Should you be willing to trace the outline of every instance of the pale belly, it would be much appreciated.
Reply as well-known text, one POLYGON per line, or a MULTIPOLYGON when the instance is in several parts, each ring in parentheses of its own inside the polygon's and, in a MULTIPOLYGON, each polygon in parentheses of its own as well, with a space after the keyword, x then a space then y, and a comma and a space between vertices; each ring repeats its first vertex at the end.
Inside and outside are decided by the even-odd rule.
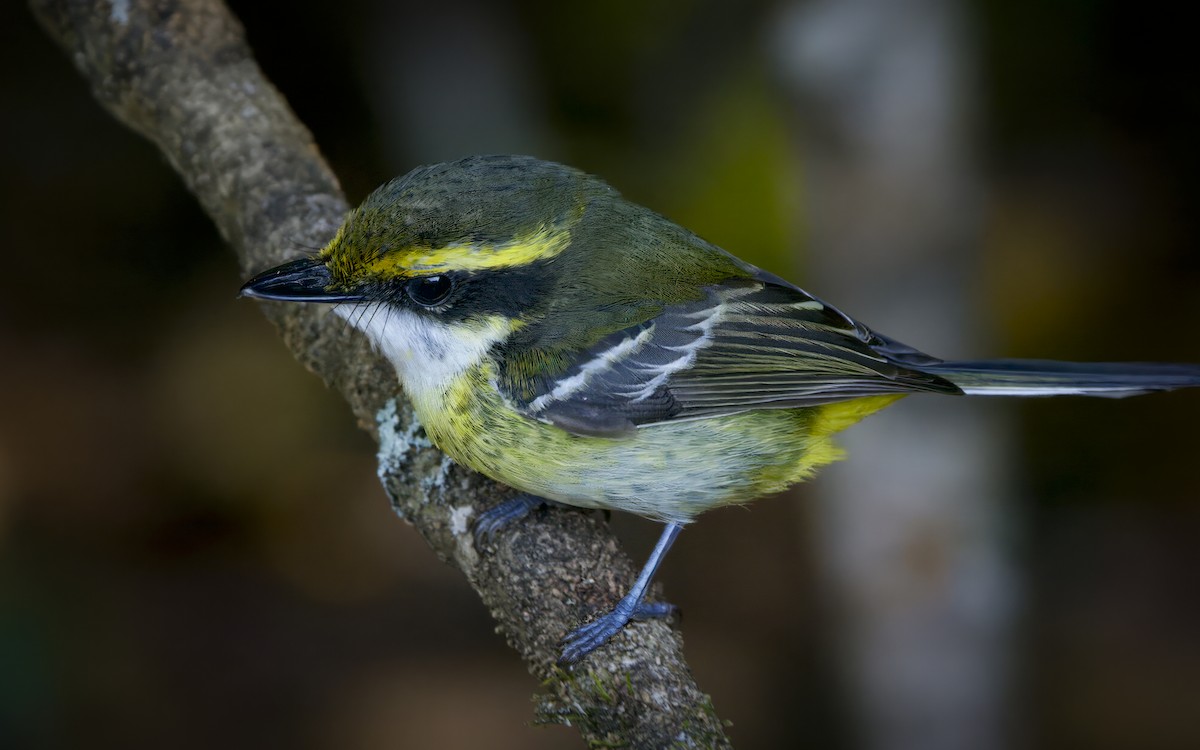
POLYGON ((657 519, 684 522, 710 508, 750 501, 808 477, 818 467, 840 457, 827 434, 814 434, 811 426, 818 409, 767 410, 719 417, 644 426, 627 437, 609 438, 576 435, 514 412, 481 377, 470 388, 467 381, 437 396, 413 394, 416 411, 431 440, 455 460, 512 487, 545 498, 577 506, 621 510, 657 519))

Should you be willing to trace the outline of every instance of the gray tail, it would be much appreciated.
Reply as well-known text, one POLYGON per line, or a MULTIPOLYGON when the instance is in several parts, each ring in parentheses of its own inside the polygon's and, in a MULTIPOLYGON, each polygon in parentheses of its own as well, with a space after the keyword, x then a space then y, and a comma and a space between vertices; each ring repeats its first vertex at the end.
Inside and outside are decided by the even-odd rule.
POLYGON ((1145 363, 1080 363, 1045 360, 1000 359, 975 361, 956 361, 925 364, 914 369, 941 377, 957 385, 967 395, 1010 396, 1035 396, 1080 395, 1116 398, 1188 387, 1200 387, 1200 365, 1145 363))

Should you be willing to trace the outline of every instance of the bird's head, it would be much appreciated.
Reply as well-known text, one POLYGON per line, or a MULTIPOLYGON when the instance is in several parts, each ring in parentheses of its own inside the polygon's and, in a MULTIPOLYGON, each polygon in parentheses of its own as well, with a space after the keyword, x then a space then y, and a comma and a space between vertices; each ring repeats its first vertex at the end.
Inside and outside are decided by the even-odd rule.
POLYGON ((315 256, 299 259, 259 274, 242 287, 242 294, 253 298, 299 301, 385 303, 419 312, 473 314, 504 306, 496 293, 511 283, 494 283, 488 295, 475 288, 490 279, 528 284, 538 268, 545 268, 570 246, 572 228, 580 219, 590 198, 611 189, 596 179, 565 166, 519 156, 484 156, 419 168, 382 186, 351 213, 332 241, 315 256))
POLYGON ((354 326, 364 331, 404 375, 405 361, 420 359, 427 370, 440 359, 457 368, 541 313, 562 270, 562 257, 571 245, 573 231, 590 203, 618 195, 600 180, 564 166, 521 156, 482 156, 417 169, 380 187, 349 215, 333 240, 316 255, 298 259, 258 274, 243 286, 240 294, 253 298, 302 302, 328 302, 354 326))

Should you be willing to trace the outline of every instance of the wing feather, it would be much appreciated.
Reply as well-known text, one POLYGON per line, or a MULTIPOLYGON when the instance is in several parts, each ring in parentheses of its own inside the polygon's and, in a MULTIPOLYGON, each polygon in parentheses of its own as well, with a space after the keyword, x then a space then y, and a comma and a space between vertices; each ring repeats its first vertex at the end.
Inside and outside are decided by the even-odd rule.
POLYGON ((786 408, 811 406, 867 396, 922 391, 960 393, 957 387, 938 376, 910 369, 904 362, 934 361, 917 351, 880 336, 799 289, 767 277, 711 286, 700 301, 666 307, 655 317, 606 337, 590 348, 573 354, 564 374, 535 388, 533 396, 522 400, 506 394, 523 412, 580 434, 619 436, 634 428, 672 420, 716 416, 760 408, 786 408))

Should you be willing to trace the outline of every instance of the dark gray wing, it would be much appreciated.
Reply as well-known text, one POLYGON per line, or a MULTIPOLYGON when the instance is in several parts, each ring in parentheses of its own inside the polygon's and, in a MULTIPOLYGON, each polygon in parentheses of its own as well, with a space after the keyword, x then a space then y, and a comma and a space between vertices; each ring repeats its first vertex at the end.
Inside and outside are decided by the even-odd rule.
POLYGON ((888 354, 890 349, 921 357, 920 353, 878 336, 830 306, 796 288, 768 281, 737 282, 708 288, 701 301, 666 307, 659 316, 610 335, 577 355, 562 376, 544 383, 532 397, 514 401, 525 413, 579 434, 616 436, 641 426, 665 421, 723 415, 761 408, 788 408, 819 405, 864 396, 920 391, 960 393, 959 388, 937 376, 912 370, 888 354))

